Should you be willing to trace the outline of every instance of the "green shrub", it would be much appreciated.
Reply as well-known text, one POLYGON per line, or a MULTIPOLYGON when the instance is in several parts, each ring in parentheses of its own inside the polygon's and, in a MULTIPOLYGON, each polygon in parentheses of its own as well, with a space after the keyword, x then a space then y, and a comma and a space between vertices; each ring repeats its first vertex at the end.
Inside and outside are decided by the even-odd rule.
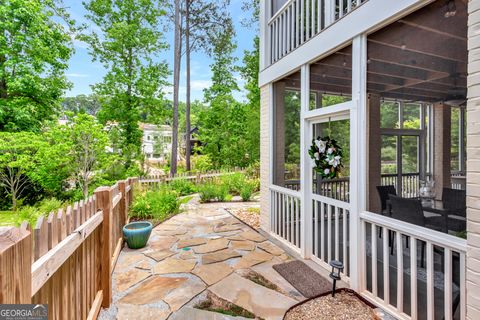
POLYGON ((41 212, 41 213, 46 215, 53 211, 55 211, 63 207, 64 207, 64 203, 61 201, 55 198, 48 198, 42 200, 34 206, 41 212))
POLYGON ((130 216, 134 218, 143 219, 163 220, 169 216, 178 213, 180 208, 180 202, 178 199, 178 195, 176 192, 165 189, 157 191, 149 191, 138 195, 135 199, 130 210, 130 216))
POLYGON ((192 167, 194 171, 201 172, 205 172, 213 169, 213 164, 211 158, 207 155, 196 155, 191 157, 192 167))
POLYGON ((240 193, 240 195, 242 199, 242 201, 250 201, 251 198, 254 190, 254 186, 253 183, 245 183, 240 193))
POLYGON ((171 181, 169 185, 170 189, 174 190, 175 191, 181 196, 189 195, 195 193, 196 191, 196 187, 194 183, 189 180, 185 179, 176 179, 172 181, 171 181))
POLYGON ((242 173, 236 173, 232 174, 229 174, 222 176, 220 180, 223 185, 227 188, 227 191, 233 195, 240 195, 241 191, 246 183, 246 178, 244 174, 242 173))
POLYGON ((208 182, 203 184, 198 187, 198 191, 200 196, 200 201, 203 202, 218 201, 222 202, 226 201, 229 195, 228 190, 224 185, 212 182, 208 182))

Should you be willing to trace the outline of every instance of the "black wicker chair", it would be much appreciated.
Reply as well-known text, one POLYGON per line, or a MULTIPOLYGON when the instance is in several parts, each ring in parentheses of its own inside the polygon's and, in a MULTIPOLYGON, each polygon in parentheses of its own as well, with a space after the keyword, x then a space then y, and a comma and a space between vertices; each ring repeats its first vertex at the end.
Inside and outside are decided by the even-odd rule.
POLYGON ((378 186, 376 187, 380 198, 382 214, 385 215, 390 216, 391 214, 390 209, 387 205, 387 200, 389 200, 389 195, 393 195, 396 196, 397 194, 395 186, 391 185, 387 185, 383 186, 378 186))
POLYGON ((448 188, 443 188, 442 193, 442 201, 445 208, 451 210, 455 212, 455 214, 449 214, 448 219, 448 230, 459 232, 466 230, 466 191, 448 188))

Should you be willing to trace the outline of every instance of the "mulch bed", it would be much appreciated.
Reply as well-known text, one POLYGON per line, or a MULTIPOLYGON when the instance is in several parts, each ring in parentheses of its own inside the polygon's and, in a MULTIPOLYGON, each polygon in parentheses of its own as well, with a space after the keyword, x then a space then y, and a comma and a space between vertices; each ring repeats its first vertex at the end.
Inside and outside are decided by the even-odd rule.
POLYGON ((274 265, 273 268, 305 297, 308 298, 315 297, 332 290, 332 284, 330 281, 319 274, 312 269, 303 262, 298 260, 296 260, 280 264, 274 265))
POLYGON ((373 308, 364 301, 355 293, 349 290, 341 289, 336 291, 335 298, 328 294, 317 297, 295 306, 288 311, 284 317, 284 320, 379 320, 381 319, 376 313, 373 308))

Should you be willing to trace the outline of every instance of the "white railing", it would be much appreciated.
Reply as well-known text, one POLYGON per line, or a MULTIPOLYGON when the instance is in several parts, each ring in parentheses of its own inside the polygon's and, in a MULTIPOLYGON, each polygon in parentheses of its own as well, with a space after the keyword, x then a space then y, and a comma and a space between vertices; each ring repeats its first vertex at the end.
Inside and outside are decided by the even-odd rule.
POLYGON ((271 233, 277 238, 284 242, 295 251, 299 252, 301 247, 300 240, 301 242, 301 208, 300 193, 296 191, 291 190, 272 185, 270 188, 270 219, 271 233))
POLYGON ((268 40, 270 44, 270 64, 274 63, 319 33, 331 24, 356 8, 367 0, 288 0, 268 21, 268 40))
MULTIPOLYGON (((349 252, 350 248, 349 241, 349 232, 350 204, 345 202, 319 195, 313 194, 312 199, 313 203, 312 208, 312 220, 312 250, 311 255, 313 260, 329 269, 328 263, 333 259, 343 262, 344 266, 343 274, 348 278, 350 271, 350 265, 349 252)), ((349 281, 343 277, 344 280, 349 281)))
POLYGON ((360 214, 362 230, 362 242, 359 247, 365 250, 362 254, 364 263, 361 274, 363 286, 362 294, 374 302, 403 319, 443 319, 448 320, 456 318, 465 319, 465 276, 466 240, 422 227, 417 226, 373 213, 364 212, 360 214))

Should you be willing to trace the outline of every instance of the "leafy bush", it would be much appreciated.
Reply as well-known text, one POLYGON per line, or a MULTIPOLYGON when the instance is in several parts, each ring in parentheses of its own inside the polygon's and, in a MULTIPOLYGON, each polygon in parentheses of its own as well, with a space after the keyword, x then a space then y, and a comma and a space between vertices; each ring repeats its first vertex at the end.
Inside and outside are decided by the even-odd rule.
POLYGON ((232 174, 229 174, 222 176, 220 180, 223 185, 227 188, 227 191, 233 195, 240 195, 241 191, 246 183, 247 183, 245 175, 242 173, 236 173, 232 174))
POLYGON ((240 195, 243 201, 248 201, 251 199, 254 189, 254 185, 251 183, 245 183, 240 193, 240 195))
POLYGON ((174 190, 175 191, 181 196, 189 195, 196 192, 196 187, 194 183, 189 180, 185 179, 176 179, 171 181, 169 185, 170 189, 174 190))
POLYGON ((55 211, 63 207, 64 203, 61 201, 55 198, 47 198, 42 200, 34 206, 40 211, 40 212, 46 215, 53 211, 55 211))
POLYGON ((213 164, 211 158, 207 155, 196 155, 191 157, 192 167, 194 171, 201 172, 205 172, 213 169, 213 164))
POLYGON ((200 195, 200 201, 203 202, 218 201, 222 202, 226 200, 228 196, 228 191, 226 187, 224 185, 212 182, 208 182, 208 183, 203 184, 198 187, 198 191, 200 195))
POLYGON ((139 219, 148 219, 163 220, 173 214, 178 214, 180 207, 180 202, 177 197, 177 193, 170 190, 164 189, 159 191, 149 191, 137 195, 130 210, 130 216, 139 219))

